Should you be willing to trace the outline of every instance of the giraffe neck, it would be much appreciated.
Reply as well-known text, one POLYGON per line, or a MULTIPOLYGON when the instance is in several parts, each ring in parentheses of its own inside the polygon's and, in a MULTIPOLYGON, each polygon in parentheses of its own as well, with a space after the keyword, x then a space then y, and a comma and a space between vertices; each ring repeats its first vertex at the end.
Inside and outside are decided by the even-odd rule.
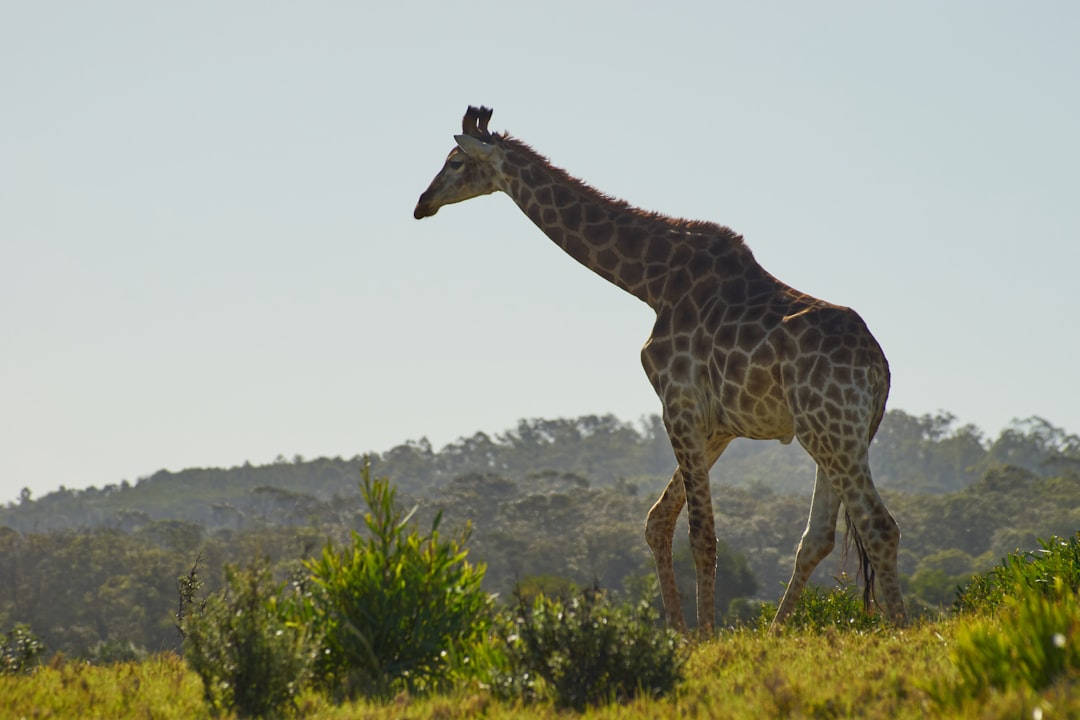
POLYGON ((690 282, 696 256, 706 255, 710 257, 706 271, 715 273, 713 259, 720 253, 737 255, 756 267, 752 257, 739 236, 728 228, 709 223, 689 222, 643 211, 599 192, 556 167, 523 143, 504 135, 498 139, 504 151, 501 170, 502 188, 540 229, 569 255, 599 275, 657 309, 666 303, 684 282, 690 282))

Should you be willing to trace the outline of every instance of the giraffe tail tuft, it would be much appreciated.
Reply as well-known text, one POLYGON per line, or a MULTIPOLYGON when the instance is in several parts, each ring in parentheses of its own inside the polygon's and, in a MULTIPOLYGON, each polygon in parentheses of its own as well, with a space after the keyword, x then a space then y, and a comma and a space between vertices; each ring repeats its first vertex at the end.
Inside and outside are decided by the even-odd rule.
POLYGON ((858 568, 856 576, 856 583, 861 575, 863 582, 863 598, 864 610, 869 613, 872 606, 877 604, 876 596, 874 591, 875 583, 875 572, 857 529, 853 523, 850 515, 845 507, 845 535, 843 552, 845 560, 851 547, 855 547, 858 564, 858 568))

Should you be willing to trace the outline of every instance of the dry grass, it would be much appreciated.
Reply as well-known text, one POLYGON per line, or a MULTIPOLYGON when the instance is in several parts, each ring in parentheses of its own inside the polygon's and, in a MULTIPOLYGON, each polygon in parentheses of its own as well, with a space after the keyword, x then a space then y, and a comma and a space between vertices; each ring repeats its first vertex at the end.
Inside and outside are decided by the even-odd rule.
POLYGON ((123 718, 146 718, 187 720, 209 716, 203 703, 201 682, 179 657, 172 655, 159 655, 142 662, 120 664, 104 667, 58 660, 26 676, 0 676, 0 714, 5 718, 26 718, 30 719, 61 718, 116 720, 123 718))
MULTIPOLYGON (((1076 679, 1070 678, 1043 692, 993 693, 954 707, 939 707, 928 692, 931 683, 956 676, 950 654, 955 633, 962 620, 950 620, 906 629, 863 634, 832 631, 820 633, 794 632, 776 638, 747 630, 726 633, 696 647, 687 667, 687 680, 673 697, 600 707, 582 714, 582 718, 835 718, 858 717, 895 718, 955 717, 985 718, 1080 717, 1076 679)), ((6 718, 208 718, 198 678, 175 656, 158 656, 145 662, 103 667, 58 663, 25 677, 0 677, 0 701, 6 718)), ((497 701, 482 689, 464 689, 452 695, 423 698, 400 696, 386 704, 357 703, 335 706, 314 693, 304 696, 298 705, 302 717, 336 720, 359 718, 433 720, 575 717, 545 704, 525 706, 497 701)))

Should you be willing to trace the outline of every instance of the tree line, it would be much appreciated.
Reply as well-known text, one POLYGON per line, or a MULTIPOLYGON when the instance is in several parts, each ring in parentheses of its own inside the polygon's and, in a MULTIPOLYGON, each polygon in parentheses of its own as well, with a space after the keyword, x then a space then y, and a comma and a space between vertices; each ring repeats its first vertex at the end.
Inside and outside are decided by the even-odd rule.
MULTIPOLYGON (((27 493, 0 511, 0 630, 27 622, 52 650, 101 659, 176 648, 176 582, 199 556, 208 585, 221 584, 224 565, 264 558, 285 578, 329 539, 343 539, 364 525, 358 482, 363 458, 294 458, 262 466, 158 472, 133 484, 59 491, 35 500, 27 493)), ((374 474, 391 478, 403 506, 416 507, 415 519, 426 526, 441 511, 445 528, 458 529, 471 522, 470 559, 488 565, 484 589, 507 598, 520 588, 546 589, 572 583, 632 590, 652 575, 651 557, 642 537, 645 515, 675 465, 658 417, 631 424, 606 416, 529 421, 493 438, 479 432, 436 451, 423 439, 371 456, 374 474)), ((950 603, 957 585, 1016 549, 1036 549, 1038 537, 1069 536, 1080 526, 1080 439, 1038 418, 1016 422, 991 441, 946 413, 916 417, 895 410, 887 413, 871 452, 876 479, 903 532, 899 565, 912 603, 928 609, 950 603)), ((808 511, 814 466, 800 449, 774 443, 734 442, 712 473, 720 548, 717 601, 720 617, 734 617, 747 598, 775 601, 782 592, 808 511)), ((678 531, 676 552, 682 588, 690 601, 693 573, 684 527, 678 531)), ((826 584, 844 571, 838 555, 820 567, 816 580, 826 584)))

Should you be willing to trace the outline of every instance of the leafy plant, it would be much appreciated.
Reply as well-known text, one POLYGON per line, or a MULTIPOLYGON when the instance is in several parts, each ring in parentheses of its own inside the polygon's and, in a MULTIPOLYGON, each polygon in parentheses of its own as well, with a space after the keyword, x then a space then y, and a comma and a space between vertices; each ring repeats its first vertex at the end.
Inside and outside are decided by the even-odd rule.
POLYGON ((507 628, 508 666, 515 677, 503 681, 505 686, 531 694, 540 690, 531 678, 542 678, 553 692, 557 706, 578 710, 611 701, 624 701, 639 695, 657 697, 670 693, 681 679, 686 656, 682 639, 678 634, 659 626, 657 614, 648 600, 632 605, 613 605, 598 588, 573 595, 568 601, 539 595, 531 606, 521 599, 516 615, 507 628))
POLYGON ((468 525, 457 538, 445 539, 439 532, 441 513, 436 516, 428 533, 422 535, 410 520, 415 509, 406 514, 395 506, 395 490, 386 479, 372 479, 369 462, 362 466, 361 492, 368 509, 364 519, 370 536, 366 539, 354 530, 351 546, 339 550, 328 542, 320 557, 307 563, 314 583, 305 605, 305 620, 317 626, 325 646, 319 671, 337 694, 385 697, 398 689, 427 690, 445 685, 455 666, 466 662, 468 645, 485 631, 491 598, 481 588, 485 566, 469 564, 465 547, 470 530, 468 525))
POLYGON ((1080 590, 1080 531, 1068 539, 1052 537, 1048 540, 1038 540, 1043 549, 1037 551, 1017 552, 1009 554, 990 572, 974 578, 958 594, 954 607, 960 612, 980 612, 992 610, 1002 605, 1010 594, 1031 590, 1044 595, 1056 595, 1058 583, 1074 591, 1080 590))
POLYGON ((1041 691, 1063 676, 1076 677, 1080 668, 1080 532, 1067 541, 1057 537, 1040 541, 1043 549, 1033 552, 1018 552, 1008 555, 991 571, 972 580, 959 594, 955 606, 962 616, 951 658, 958 672, 955 679, 932 682, 927 690, 941 707, 957 708, 971 698, 984 698, 988 691, 1041 691))
POLYGON ((189 591, 186 608, 182 595, 180 627, 185 636, 183 647, 184 659, 202 680, 205 700, 215 712, 234 711, 240 716, 253 717, 279 716, 295 708, 295 698, 310 676, 314 653, 308 629, 289 620, 295 614, 283 583, 274 583, 266 563, 257 563, 246 569, 225 566, 226 586, 197 604, 193 595, 199 586, 194 571, 180 587, 189 591))
MULTIPOLYGON (((816 631, 821 631, 827 628, 862 632, 875 630, 884 626, 885 620, 881 613, 868 613, 865 608, 861 590, 846 574, 836 578, 837 585, 829 589, 809 583, 801 594, 794 610, 787 620, 785 627, 816 631)), ((758 621, 759 627, 766 629, 771 623, 776 611, 776 605, 763 602, 758 621)))
POLYGON ((1048 592, 1027 586, 1018 586, 1003 599, 1000 617, 986 616, 970 618, 958 631, 951 657, 958 672, 957 679, 932 683, 928 690, 939 706, 956 708, 968 699, 985 697, 990 688, 1002 692, 1018 689, 1042 691, 1060 677, 1075 677, 1080 670, 1080 597, 1062 579, 1056 578, 1048 592))
POLYGON ((0 633, 0 675, 11 675, 23 673, 38 664, 40 657, 44 654, 46 647, 27 624, 17 623, 8 634, 0 633))

